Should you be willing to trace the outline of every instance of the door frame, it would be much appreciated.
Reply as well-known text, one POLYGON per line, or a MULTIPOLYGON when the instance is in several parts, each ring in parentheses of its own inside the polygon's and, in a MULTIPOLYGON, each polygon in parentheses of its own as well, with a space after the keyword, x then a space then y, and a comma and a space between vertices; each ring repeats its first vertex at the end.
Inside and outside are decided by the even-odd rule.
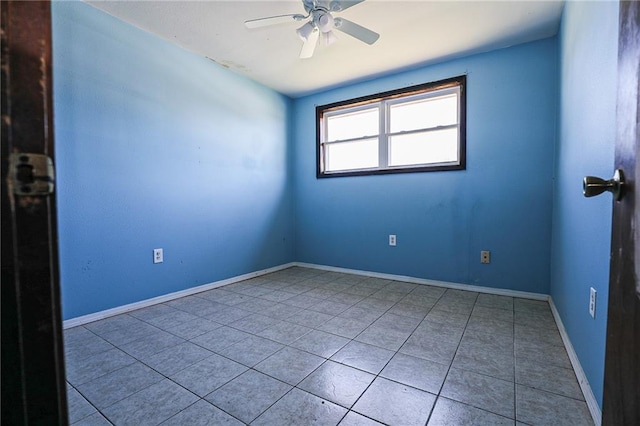
POLYGON ((620 1, 619 6, 618 80, 616 117, 617 123, 615 169, 621 169, 626 176, 625 193, 621 201, 614 201, 612 228, 610 274, 605 363, 603 406, 603 425, 640 425, 640 282, 638 278, 640 271, 640 229, 640 211, 637 205, 640 195, 640 189, 637 185, 637 178, 640 174, 640 164, 637 152, 640 147, 640 86, 639 82, 640 70, 640 1, 620 1))
POLYGON ((9 156, 14 153, 42 154, 54 158, 54 146, 52 85, 51 4, 47 1, 2 1, 1 14, 2 40, 2 128, 1 168, 2 174, 2 268, 1 302, 2 306, 2 424, 68 424, 58 261, 58 247, 55 192, 50 195, 18 195, 16 188, 21 187, 27 178, 10 179, 15 174, 10 167, 9 156))

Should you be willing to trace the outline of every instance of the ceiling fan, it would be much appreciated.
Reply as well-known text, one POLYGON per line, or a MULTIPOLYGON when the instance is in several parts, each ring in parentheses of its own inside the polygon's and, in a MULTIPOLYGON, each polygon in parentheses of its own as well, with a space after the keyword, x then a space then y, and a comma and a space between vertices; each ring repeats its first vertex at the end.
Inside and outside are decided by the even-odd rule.
POLYGON ((312 57, 321 34, 326 45, 330 45, 337 40, 333 30, 337 30, 347 34, 365 43, 371 45, 379 39, 379 34, 344 18, 333 17, 333 13, 341 12, 365 0, 332 0, 302 0, 303 6, 308 15, 296 14, 287 14, 244 21, 247 28, 257 28, 281 23, 298 22, 309 19, 304 25, 297 29, 296 33, 304 42, 300 54, 303 59, 312 57))

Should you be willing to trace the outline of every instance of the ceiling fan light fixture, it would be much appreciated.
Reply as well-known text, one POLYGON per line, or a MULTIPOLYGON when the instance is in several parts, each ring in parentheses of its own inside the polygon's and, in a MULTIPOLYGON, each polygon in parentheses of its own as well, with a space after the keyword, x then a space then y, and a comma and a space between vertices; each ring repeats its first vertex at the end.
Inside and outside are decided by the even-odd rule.
POLYGON ((296 32, 300 39, 305 42, 307 41, 310 35, 315 29, 312 23, 308 22, 296 30, 296 32))
POLYGON ((324 42, 326 46, 329 46, 336 42, 338 39, 333 31, 330 31, 323 33, 324 42))
POLYGON ((333 29, 334 25, 334 19, 330 13, 323 13, 318 16, 317 20, 317 24, 321 32, 326 33, 330 32, 333 29))

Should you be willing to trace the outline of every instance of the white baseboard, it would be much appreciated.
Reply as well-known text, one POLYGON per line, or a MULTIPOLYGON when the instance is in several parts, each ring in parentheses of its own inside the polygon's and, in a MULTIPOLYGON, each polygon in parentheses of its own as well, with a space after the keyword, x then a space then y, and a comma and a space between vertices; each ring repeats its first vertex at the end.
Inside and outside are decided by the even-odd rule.
POLYGON ((63 322, 63 328, 65 329, 85 324, 142 308, 176 299, 234 283, 292 267, 296 263, 288 263, 281 265, 245 274, 187 289, 148 299, 114 308, 70 319, 63 322))
POLYGON ((577 355, 572 345, 568 335, 553 301, 553 300, 549 295, 549 303, 558 329, 562 338, 563 342, 584 397, 591 415, 594 422, 595 426, 601 426, 602 413, 588 381, 585 373, 581 365, 577 355))
POLYGON ((519 291, 515 290, 504 289, 479 286, 450 282, 426 279, 407 276, 373 272, 367 271, 321 265, 299 262, 294 262, 295 266, 310 268, 328 271, 344 273, 391 280, 455 289, 490 294, 546 301, 550 298, 545 294, 519 291))

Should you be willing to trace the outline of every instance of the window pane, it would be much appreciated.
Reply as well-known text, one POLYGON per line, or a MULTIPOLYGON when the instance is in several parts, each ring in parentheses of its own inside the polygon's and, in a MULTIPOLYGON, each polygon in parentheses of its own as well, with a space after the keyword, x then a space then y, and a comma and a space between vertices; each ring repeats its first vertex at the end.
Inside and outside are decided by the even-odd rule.
POLYGON ((390 107, 390 133, 422 129, 448 125, 457 124, 457 110, 458 106, 457 95, 455 93, 441 97, 424 99, 405 103, 395 104, 390 107))
POLYGON ((347 170, 378 167, 378 138, 368 139, 351 142, 328 144, 324 145, 325 149, 325 171, 332 171, 347 170))
POLYGON ((327 132, 326 141, 344 140, 368 136, 378 135, 379 131, 379 116, 378 107, 367 109, 335 116, 329 116, 327 119, 327 132))
POLYGON ((456 128, 450 129, 393 136, 389 138, 389 166, 397 166, 453 162, 458 162, 458 132, 456 128))

